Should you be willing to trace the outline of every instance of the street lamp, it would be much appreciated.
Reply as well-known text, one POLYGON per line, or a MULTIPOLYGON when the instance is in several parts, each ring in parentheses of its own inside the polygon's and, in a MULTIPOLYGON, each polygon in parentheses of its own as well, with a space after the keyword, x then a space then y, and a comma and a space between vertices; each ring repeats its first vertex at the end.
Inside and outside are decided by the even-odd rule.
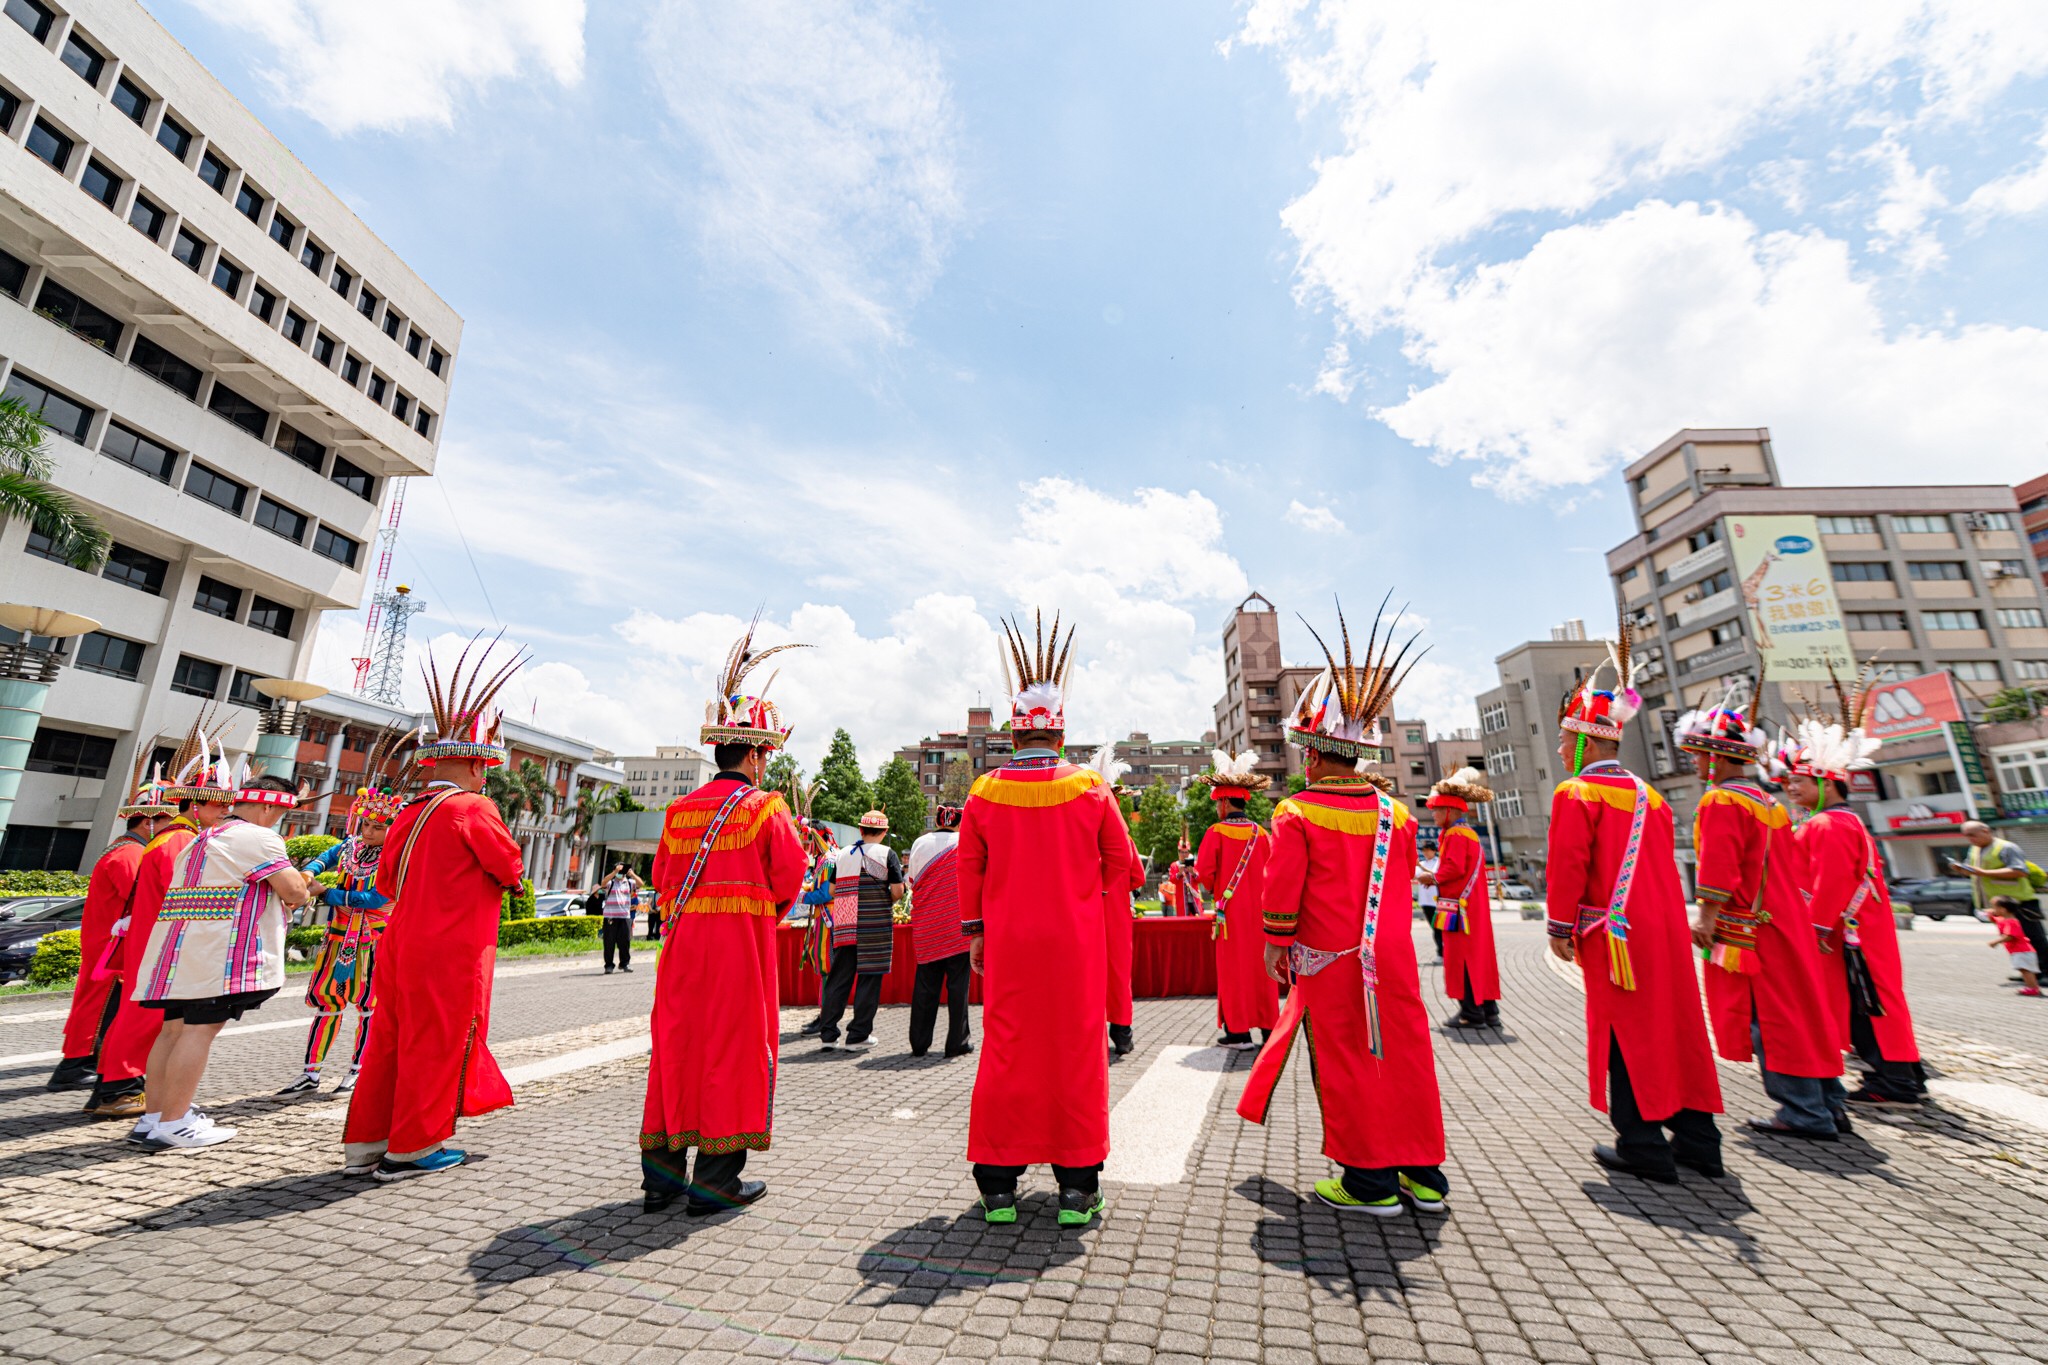
POLYGON ((63 659, 55 649, 36 645, 37 638, 53 642, 82 635, 98 629, 100 622, 76 613, 24 604, 0 603, 0 626, 20 637, 15 643, 0 644, 0 834, 4 834, 49 691, 63 659))
POLYGON ((260 714, 251 765, 261 773, 290 780, 295 774, 297 746, 303 726, 300 703, 328 694, 328 687, 302 680, 262 678, 253 681, 253 689, 271 701, 260 714))

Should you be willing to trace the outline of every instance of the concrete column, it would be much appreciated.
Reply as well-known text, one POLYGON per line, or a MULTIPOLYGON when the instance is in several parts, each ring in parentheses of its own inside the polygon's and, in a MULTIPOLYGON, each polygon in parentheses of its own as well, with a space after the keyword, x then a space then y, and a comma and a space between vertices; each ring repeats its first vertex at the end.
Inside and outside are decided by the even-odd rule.
POLYGON ((260 732, 256 735, 252 756, 252 766, 258 773, 290 779, 294 776, 296 764, 295 757, 299 739, 295 729, 293 733, 277 734, 260 732))
POLYGON ((50 683, 17 677, 0 677, 0 834, 4 834, 50 688, 50 683))

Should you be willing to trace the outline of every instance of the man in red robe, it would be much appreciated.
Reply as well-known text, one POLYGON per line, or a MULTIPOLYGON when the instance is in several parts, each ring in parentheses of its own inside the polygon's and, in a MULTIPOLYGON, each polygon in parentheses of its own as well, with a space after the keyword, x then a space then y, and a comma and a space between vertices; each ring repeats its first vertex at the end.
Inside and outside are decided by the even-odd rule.
POLYGON ((1342 1171, 1314 1185, 1316 1199, 1339 1210, 1389 1218, 1402 1212, 1404 1196, 1420 1212, 1442 1212, 1450 1185, 1442 1168, 1445 1140, 1428 1013, 1423 1004, 1412 934, 1416 823, 1383 776, 1363 772, 1365 765, 1390 761, 1393 752, 1377 742, 1414 639, 1394 655, 1390 634, 1377 619, 1363 664, 1355 664, 1342 612, 1343 664, 1325 647, 1327 671, 1302 697, 1287 737, 1302 749, 1305 789, 1277 803, 1262 893, 1267 970, 1276 981, 1292 971, 1293 987, 1272 1039, 1256 1062, 1237 1110, 1241 1117, 1263 1124, 1298 1026, 1309 1031, 1313 1079, 1324 1124, 1323 1151, 1342 1171))
POLYGON ((652 1020, 652 1042, 640 1140, 644 1209, 659 1212, 687 1193, 686 1215, 700 1217, 751 1204, 766 1194, 766 1183, 742 1179, 749 1152, 770 1149, 780 1030, 775 924, 802 889, 811 862, 804 841, 781 795, 759 788, 769 757, 789 735, 770 702, 741 692, 748 672, 789 644, 754 653, 751 627, 729 653, 718 696, 709 706, 701 736, 719 770, 707 784, 670 803, 653 869, 657 903, 666 909, 652 1020), (697 1149, 693 1181, 689 1167, 691 1148, 697 1149))
POLYGON ((1590 675, 1561 709, 1558 754, 1572 776, 1558 786, 1553 797, 1547 860, 1548 931, 1553 955, 1580 964, 1585 989, 1590 1102, 1610 1115, 1617 1143, 1592 1149, 1599 1164, 1660 1183, 1676 1183, 1679 1164, 1713 1178, 1723 1174, 1718 1127, 1713 1118, 1723 1107, 1691 953, 1690 926, 1675 861, 1674 817, 1664 798, 1615 759, 1623 729, 1642 704, 1630 683, 1629 635, 1624 625, 1619 649, 1610 646, 1618 683, 1613 691, 1597 689, 1590 675))
POLYGON ((1257 754, 1249 751, 1234 757, 1221 750, 1212 751, 1212 770, 1193 779, 1214 800, 1219 819, 1205 831, 1196 860, 1196 874, 1216 903, 1214 938, 1217 963, 1218 1026, 1224 1031, 1217 1045, 1233 1050, 1254 1051, 1276 1025, 1279 1015, 1278 985, 1265 969, 1263 927, 1263 882, 1272 847, 1271 836, 1246 813, 1250 797, 1270 785, 1270 778, 1256 771, 1257 754), (1254 1029, 1261 1031, 1258 1043, 1251 1037, 1254 1029))
POLYGON ((1064 685, 1073 632, 1062 647, 1056 616, 1050 650, 1040 631, 1034 646, 1005 621, 1014 749, 1010 763, 976 780, 963 811, 958 849, 960 911, 974 970, 983 974, 983 1046, 971 1104, 968 1155, 988 1223, 1015 1223, 1018 1181, 1028 1164, 1049 1163, 1059 1188, 1057 1221, 1064 1226, 1087 1226, 1103 1209, 1098 1175, 1109 1150, 1108 1053, 1104 1046, 1107 914, 1128 914, 1131 841, 1111 788, 1097 771, 1062 762, 1064 685))
POLYGON ((1840 1113, 1846 1100, 1875 1105, 1921 1103, 1926 1095, 1925 1077, 1904 986, 1903 966, 1892 908, 1875 843, 1860 817, 1847 806, 1849 772, 1867 764, 1880 742, 1865 735, 1858 710, 1863 703, 1861 684, 1844 708, 1844 723, 1804 722, 1786 782, 1787 795, 1810 814, 1796 833, 1812 921, 1821 936, 1820 970, 1833 1018, 1835 1047, 1853 1048, 1870 1069, 1861 1087, 1846 1094, 1838 1081, 1825 1083, 1829 1104, 1840 1113))
POLYGON ((1432 925, 1442 936, 1444 992, 1461 1003, 1458 1014, 1447 1022, 1454 1027, 1499 1027, 1499 976, 1491 916, 1485 852, 1479 836, 1465 820, 1471 805, 1493 799, 1477 770, 1468 767, 1435 784, 1426 803, 1439 830, 1437 870, 1418 874, 1419 880, 1438 889, 1432 925))
POLYGON ((522 881, 522 857, 495 803, 481 794, 488 769, 507 761, 493 699, 523 661, 520 655, 485 678, 491 651, 487 648, 466 678, 461 659, 445 688, 434 670, 428 680, 438 737, 415 752, 418 766, 433 768, 434 780, 400 810, 383 844, 375 888, 391 902, 389 923, 379 947, 377 1027, 371 1033, 344 1129, 345 1174, 394 1181, 439 1173, 464 1164, 467 1152, 448 1146, 459 1117, 475 1117, 512 1105, 513 1092, 487 1046, 493 974, 502 896, 522 881))
POLYGON ((914 841, 904 861, 913 899, 912 940, 916 965, 908 1031, 911 1056, 926 1056, 932 1043, 942 992, 948 1009, 948 1027, 942 1055, 951 1059, 975 1051, 969 1035, 970 970, 967 937, 961 932, 958 909, 957 829, 961 813, 959 806, 937 805, 933 811, 933 828, 914 841))
POLYGON ((1717 707, 1689 713, 1679 722, 1677 744, 1692 755, 1698 775, 1710 784, 1695 810, 1696 885, 1700 916, 1693 932, 1695 945, 1708 954, 1704 989, 1719 1056, 1734 1062, 1757 1061, 1765 1093, 1780 1106, 1772 1118, 1747 1121, 1754 1131, 1820 1140, 1836 1140, 1839 1125, 1823 1084, 1841 1074, 1841 1055, 1821 982, 1820 952, 1800 886, 1799 858, 1788 813, 1755 782, 1753 767, 1762 754, 1763 740, 1731 697, 1717 707))
POLYGON ((1129 893, 1120 901, 1113 895, 1104 917, 1106 938, 1106 989, 1110 1047, 1116 1056, 1129 1055, 1135 1048, 1132 968, 1135 943, 1135 919, 1130 897, 1142 888, 1146 875, 1145 864, 1130 836, 1126 803, 1129 793, 1119 780, 1129 766, 1114 757, 1114 744, 1103 744, 1092 767, 1101 775, 1125 820, 1126 837, 1129 842, 1129 893))
POLYGON ((101 1040, 115 1018, 120 1004, 118 964, 108 963, 113 970, 100 970, 115 942, 115 924, 127 915, 143 853, 160 828, 168 826, 177 809, 163 794, 161 781, 140 781, 141 767, 129 802, 116 812, 126 823, 125 832, 94 862, 82 915, 80 968, 62 1036, 62 1058, 45 1087, 53 1091, 91 1089, 96 1083, 101 1040))

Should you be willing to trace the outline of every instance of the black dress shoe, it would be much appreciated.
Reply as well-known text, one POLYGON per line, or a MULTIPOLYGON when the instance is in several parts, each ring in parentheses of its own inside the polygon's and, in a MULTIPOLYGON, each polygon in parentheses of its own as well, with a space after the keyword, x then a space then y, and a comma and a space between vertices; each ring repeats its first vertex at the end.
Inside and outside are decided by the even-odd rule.
POLYGON ((1109 1036, 1113 1050, 1120 1056, 1130 1054, 1134 1049, 1134 1042, 1131 1025, 1109 1024, 1109 1036))
POLYGON ((822 1018, 814 1018, 800 1027, 799 1034, 813 1034, 819 1032, 822 1027, 822 1018))
POLYGON ((1833 1118, 1838 1134, 1844 1136, 1852 1135, 1855 1131, 1853 1123, 1848 1113, 1844 1110, 1833 1113, 1833 1118))
POLYGON ((954 1058, 969 1055, 975 1052, 975 1046, 970 1042, 962 1045, 958 1050, 949 1050, 944 1054, 948 1058, 954 1058))
POLYGON ((671 1206, 679 1196, 679 1192, 674 1190, 655 1191, 650 1190, 643 1193, 643 1212, 651 1214, 660 1212, 671 1206))
POLYGON ((46 1083, 46 1089, 50 1091, 68 1091, 94 1088, 97 1082, 94 1058, 88 1056, 62 1059, 46 1083))
POLYGON ((1613 1148, 1605 1145, 1597 1145, 1591 1150, 1595 1160, 1607 1169, 1636 1176, 1656 1183, 1679 1184, 1679 1178, 1675 1170, 1664 1171, 1645 1168, 1629 1161, 1613 1148))
POLYGON ((752 1204, 765 1196, 767 1186, 763 1181, 742 1181, 735 1189, 727 1191, 714 1191, 711 1198, 701 1199, 693 1195, 687 1204, 686 1215, 690 1217, 705 1217, 752 1204))
POLYGON ((1799 1129, 1772 1119, 1752 1118, 1746 1121, 1747 1128, 1753 1132, 1816 1141, 1838 1141, 1838 1134, 1833 1131, 1799 1129))
POLYGON ((1444 1021, 1446 1027, 1461 1028, 1474 1028, 1485 1027, 1487 1022, 1482 1016, 1472 1015, 1461 1012, 1444 1021))
POLYGON ((1725 1167, 1718 1155, 1710 1159, 1702 1159, 1674 1153, 1675 1164, 1707 1178, 1718 1179, 1726 1175, 1725 1167))

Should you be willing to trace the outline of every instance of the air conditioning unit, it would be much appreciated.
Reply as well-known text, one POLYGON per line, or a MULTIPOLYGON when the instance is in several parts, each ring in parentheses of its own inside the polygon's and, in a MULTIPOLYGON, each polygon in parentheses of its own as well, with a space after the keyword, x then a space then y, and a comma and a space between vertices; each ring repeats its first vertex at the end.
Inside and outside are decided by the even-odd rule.
POLYGON ((1686 605, 1695 604, 1702 600, 1704 595, 1700 590, 1696 588, 1686 593, 1682 600, 1686 605))
POLYGON ((1990 528, 1989 519, 1981 512, 1966 514, 1964 519, 1967 527, 1972 533, 1980 533, 1987 532, 1990 528))

